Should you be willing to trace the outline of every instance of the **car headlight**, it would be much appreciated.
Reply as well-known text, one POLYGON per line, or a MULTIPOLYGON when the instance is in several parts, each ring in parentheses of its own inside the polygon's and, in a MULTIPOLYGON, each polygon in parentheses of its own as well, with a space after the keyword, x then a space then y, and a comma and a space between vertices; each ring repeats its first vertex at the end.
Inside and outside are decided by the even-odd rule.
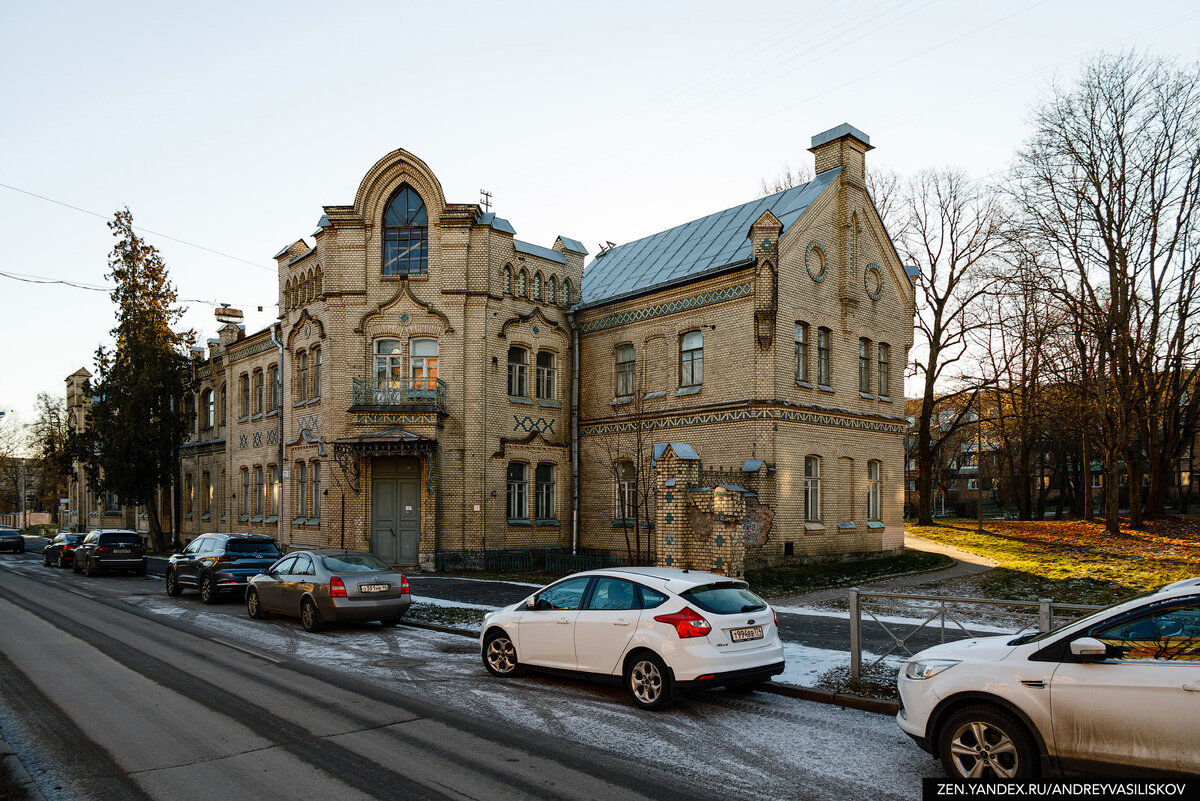
POLYGON ((905 677, 914 680, 921 680, 930 678, 959 663, 962 660, 942 659, 917 659, 907 663, 905 667, 905 677))

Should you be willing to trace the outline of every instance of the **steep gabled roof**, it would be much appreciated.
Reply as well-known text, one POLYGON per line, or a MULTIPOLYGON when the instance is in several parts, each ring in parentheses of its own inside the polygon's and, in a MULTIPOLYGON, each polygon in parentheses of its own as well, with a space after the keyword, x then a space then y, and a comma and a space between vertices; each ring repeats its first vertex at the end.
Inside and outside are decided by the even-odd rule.
POLYGON ((581 290, 581 309, 587 307, 693 280, 750 261, 754 247, 748 238, 750 226, 768 209, 780 220, 786 231, 840 174, 841 167, 823 172, 808 183, 722 211, 611 249, 596 257, 584 272, 581 290))

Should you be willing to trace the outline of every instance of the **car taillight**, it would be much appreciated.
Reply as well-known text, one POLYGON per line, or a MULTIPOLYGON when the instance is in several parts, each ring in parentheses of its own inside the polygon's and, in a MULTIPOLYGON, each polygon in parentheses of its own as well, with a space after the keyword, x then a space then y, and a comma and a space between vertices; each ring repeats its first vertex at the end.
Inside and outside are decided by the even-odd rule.
POLYGON ((343 598, 348 597, 344 582, 339 577, 335 576, 330 579, 330 593, 331 597, 339 597, 343 598))
POLYGON ((111 548, 105 547, 96 547, 94 550, 95 553, 107 553, 111 551, 111 548))
POLYGON ((236 561, 238 557, 234 555, 226 555, 217 556, 216 561, 219 562, 229 562, 236 561))
POLYGON ((711 630, 711 624, 700 615, 689 607, 685 606, 682 610, 675 613, 656 616, 653 620, 669 624, 675 627, 679 637, 682 639, 707 636, 711 630))
POLYGON ((776 611, 772 608, 773 619, 775 627, 778 629, 778 616, 776 611))
POLYGON ((407 577, 402 575, 401 577, 400 590, 401 594, 410 594, 410 588, 409 583, 407 577))
POLYGON ((62 550, 69 551, 73 551, 75 546, 71 545, 64 545, 62 550))

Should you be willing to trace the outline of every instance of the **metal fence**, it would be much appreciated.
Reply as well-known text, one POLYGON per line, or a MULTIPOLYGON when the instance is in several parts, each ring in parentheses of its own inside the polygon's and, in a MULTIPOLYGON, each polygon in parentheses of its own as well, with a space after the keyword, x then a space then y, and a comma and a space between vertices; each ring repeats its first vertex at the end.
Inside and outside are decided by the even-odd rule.
POLYGON ((481 551, 440 551, 435 553, 435 567, 438 572, 460 570, 530 571, 534 570, 534 553, 530 550, 485 550, 481 551))
POLYGON ((557 553, 546 555, 546 570, 550 572, 568 573, 612 567, 619 567, 628 566, 630 560, 625 556, 612 556, 601 554, 577 553, 578 554, 557 553))
MULTIPOLYGON (((1095 605, 1060 603, 1047 599, 1032 601, 915 595, 881 592, 863 592, 853 587, 849 592, 850 614, 851 682, 858 682, 862 671, 862 644, 863 614, 868 615, 886 634, 891 645, 869 665, 868 670, 899 649, 910 655, 916 653, 908 647, 908 642, 918 633, 935 626, 940 630, 940 642, 946 642, 947 624, 951 624, 951 632, 961 631, 966 637, 980 636, 971 631, 962 620, 963 607, 991 606, 1019 610, 1018 614, 1031 618, 1030 622, 1013 633, 1018 634, 1036 625, 1038 631, 1044 632, 1053 629, 1056 612, 1092 612, 1104 607, 1095 605), (935 604, 931 613, 902 636, 898 634, 872 610, 864 606, 864 600, 883 599, 928 602, 935 604)), ((911 625, 892 622, 891 626, 911 625)))

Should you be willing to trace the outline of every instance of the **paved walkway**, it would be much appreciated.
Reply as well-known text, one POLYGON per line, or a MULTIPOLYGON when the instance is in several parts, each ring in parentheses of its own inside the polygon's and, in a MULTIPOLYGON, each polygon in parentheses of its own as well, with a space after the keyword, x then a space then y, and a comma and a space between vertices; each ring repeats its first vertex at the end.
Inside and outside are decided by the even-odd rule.
MULTIPOLYGON (((943 554, 955 559, 955 564, 941 569, 892 578, 861 585, 858 589, 873 591, 887 591, 936 584, 952 579, 981 573, 998 565, 995 561, 987 557, 965 551, 905 532, 905 548, 943 554)), ((803 606, 846 597, 847 588, 836 588, 789 596, 772 598, 771 603, 776 606, 803 606)))

